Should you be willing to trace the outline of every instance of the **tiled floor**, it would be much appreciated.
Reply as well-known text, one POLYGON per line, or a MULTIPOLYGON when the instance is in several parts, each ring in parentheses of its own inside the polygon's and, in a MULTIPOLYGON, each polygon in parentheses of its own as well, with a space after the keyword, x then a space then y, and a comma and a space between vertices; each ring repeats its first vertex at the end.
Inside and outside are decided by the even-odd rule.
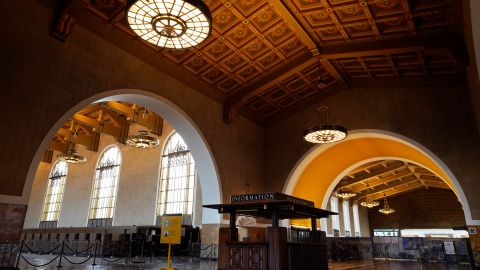
MULTIPOLYGON (((436 263, 397 262, 368 260, 358 261, 335 263, 329 264, 329 270, 347 270, 354 269, 365 270, 369 269, 382 270, 470 270, 471 268, 467 265, 463 265, 436 263)), ((88 260, 85 264, 75 265, 68 262, 62 258, 62 269, 67 270, 115 270, 119 269, 126 270, 132 269, 134 270, 153 269, 157 270, 162 267, 166 267, 166 263, 165 259, 153 259, 151 264, 148 257, 144 263, 138 262, 142 260, 138 258, 132 261, 138 261, 125 264, 123 259, 114 263, 109 263, 101 259, 97 259, 95 268, 92 265, 93 259, 88 260)), ((193 260, 189 258, 175 258, 172 266, 180 270, 217 270, 217 261, 193 260)), ((22 257, 19 265, 21 269, 28 270, 32 269, 43 270, 58 270, 57 267, 59 264, 58 258, 47 266, 34 268, 34 267, 26 263, 22 257)), ((45 255, 40 256, 24 254, 24 256, 31 264, 38 265, 44 264, 55 258, 55 256, 45 255)), ((73 262, 80 262, 86 259, 82 257, 66 257, 73 262)), ((104 258, 107 260, 114 260, 111 258, 104 258)))

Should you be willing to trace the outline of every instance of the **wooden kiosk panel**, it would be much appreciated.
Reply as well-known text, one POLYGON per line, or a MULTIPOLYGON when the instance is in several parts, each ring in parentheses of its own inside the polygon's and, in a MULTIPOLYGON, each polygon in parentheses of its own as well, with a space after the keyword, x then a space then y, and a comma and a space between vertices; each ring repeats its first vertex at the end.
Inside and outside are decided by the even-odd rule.
POLYGON ((336 213, 316 208, 312 202, 280 193, 267 193, 240 195, 231 195, 231 204, 206 205, 207 208, 217 209, 219 213, 228 213, 230 217, 230 228, 220 228, 218 268, 220 270, 303 270, 310 270, 314 264, 315 269, 328 269, 327 256, 326 236, 324 232, 317 231, 317 218, 325 218, 336 213), (238 230, 235 223, 237 215, 241 215, 271 219, 273 225, 267 228, 265 241, 257 241, 264 238, 253 237, 245 239, 248 241, 238 241, 238 230), (311 219, 312 225, 312 230, 308 237, 302 242, 288 243, 287 229, 279 226, 279 219, 311 219))

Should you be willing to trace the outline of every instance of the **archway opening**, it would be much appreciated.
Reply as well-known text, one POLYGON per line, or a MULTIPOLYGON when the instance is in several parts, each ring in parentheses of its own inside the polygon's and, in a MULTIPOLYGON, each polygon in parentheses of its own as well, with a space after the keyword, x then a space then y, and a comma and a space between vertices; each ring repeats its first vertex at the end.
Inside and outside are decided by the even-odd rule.
MULTIPOLYGON (((51 140, 64 125, 68 121, 78 112, 89 105, 104 104, 110 102, 126 102, 132 104, 136 104, 145 108, 164 119, 166 122, 170 123, 174 130, 180 134, 187 145, 195 161, 196 171, 199 181, 202 203, 207 204, 216 204, 222 202, 221 187, 215 162, 208 145, 200 130, 186 113, 168 100, 164 98, 145 91, 132 89, 117 90, 104 92, 83 101, 72 108, 62 116, 50 130, 47 135, 43 140, 30 167, 26 183, 26 189, 30 191, 38 168, 46 150, 50 147, 51 140)), ((220 216, 213 210, 202 209, 201 213, 201 224, 220 224, 220 216)), ((26 196, 30 197, 30 192, 26 192, 26 196)), ((160 170, 158 165, 156 170, 160 170)), ((95 163, 95 160, 90 161, 95 163)))
POLYGON ((284 189, 285 193, 290 194, 313 201, 317 207, 326 208, 331 194, 340 181, 354 169, 374 161, 383 160, 397 160, 418 165, 430 171, 437 177, 443 180, 448 187, 455 193, 462 206, 467 224, 473 224, 467 199, 457 180, 445 164, 429 150, 416 142, 400 135, 377 130, 359 130, 352 132, 346 140, 335 144, 318 146, 313 148, 299 161, 290 175, 284 189))

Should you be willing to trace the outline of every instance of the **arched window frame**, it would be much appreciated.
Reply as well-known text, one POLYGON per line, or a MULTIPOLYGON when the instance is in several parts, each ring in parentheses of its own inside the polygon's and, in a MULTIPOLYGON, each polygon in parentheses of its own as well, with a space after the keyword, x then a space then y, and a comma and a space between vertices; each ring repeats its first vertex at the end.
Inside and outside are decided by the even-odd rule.
POLYGON ((92 188, 88 216, 88 227, 112 226, 118 192, 119 181, 120 177, 121 162, 122 160, 120 148, 117 145, 113 144, 105 147, 98 159, 95 167, 95 171, 92 188), (117 150, 116 160, 112 160, 108 159, 104 161, 105 156, 112 148, 117 150), (110 183, 104 183, 104 187, 100 186, 102 181, 99 181, 109 178, 111 182, 113 177, 113 183, 107 186, 110 183), (106 177, 101 176, 106 173, 110 173, 114 176, 106 177))
POLYGON ((41 211, 39 228, 53 228, 57 227, 63 201, 63 196, 66 183, 66 179, 68 174, 68 164, 64 161, 56 161, 52 167, 50 171, 45 192, 41 211), (64 168, 59 168, 60 165, 64 168), (55 195, 55 198, 51 197, 55 195))
POLYGON ((157 193, 157 200, 156 215, 161 216, 165 214, 176 214, 189 215, 193 216, 193 212, 195 199, 195 187, 197 178, 195 162, 188 146, 178 132, 173 131, 168 136, 162 149, 161 156, 159 179, 157 193), (185 155, 185 165, 184 163, 185 169, 180 171, 185 173, 181 177, 177 176, 173 177, 173 179, 177 178, 185 179, 186 183, 182 185, 177 182, 177 187, 182 186, 175 194, 178 199, 178 194, 183 192, 186 200, 170 200, 168 196, 172 194, 171 185, 172 178, 169 178, 171 170, 175 169, 175 166, 167 166, 172 163, 170 158, 183 152, 185 155), (176 145, 178 151, 167 153, 171 143, 175 136, 179 136, 184 145, 184 149, 176 145))

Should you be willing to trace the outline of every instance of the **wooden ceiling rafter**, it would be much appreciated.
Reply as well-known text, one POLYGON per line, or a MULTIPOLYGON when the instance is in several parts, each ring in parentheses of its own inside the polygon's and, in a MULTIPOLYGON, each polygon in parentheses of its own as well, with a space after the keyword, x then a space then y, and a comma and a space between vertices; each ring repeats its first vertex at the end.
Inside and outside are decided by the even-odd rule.
POLYGON ((406 166, 403 162, 399 162, 394 164, 375 171, 372 171, 361 176, 357 177, 352 177, 352 175, 348 176, 352 179, 348 181, 348 182, 347 186, 350 187, 356 185, 356 184, 366 182, 372 179, 393 171, 406 168, 406 166))
MULTIPOLYGON (((133 104, 109 101, 110 102, 95 103, 81 110, 75 114, 67 121, 63 127, 59 129, 52 139, 50 143, 48 151, 54 151, 65 152, 69 141, 85 146, 90 151, 98 151, 100 134, 104 133, 114 137, 122 144, 128 135, 130 123, 136 123, 148 129, 152 133, 158 135, 162 135, 163 120, 160 116, 148 111, 143 107, 133 104)), ((52 155, 46 155, 47 159, 44 159, 45 162, 51 162, 52 155)))
MULTIPOLYGON (((451 189, 443 180, 427 169, 418 165, 403 161, 393 160, 380 160, 360 166, 353 170, 346 176, 347 180, 347 187, 358 194, 354 199, 356 201, 361 201, 365 199, 368 191, 369 197, 375 200, 382 199, 385 193, 385 197, 395 196, 399 194, 422 188, 428 189, 432 187, 434 188, 451 189)), ((338 188, 342 185, 340 184, 335 188, 338 188)))

